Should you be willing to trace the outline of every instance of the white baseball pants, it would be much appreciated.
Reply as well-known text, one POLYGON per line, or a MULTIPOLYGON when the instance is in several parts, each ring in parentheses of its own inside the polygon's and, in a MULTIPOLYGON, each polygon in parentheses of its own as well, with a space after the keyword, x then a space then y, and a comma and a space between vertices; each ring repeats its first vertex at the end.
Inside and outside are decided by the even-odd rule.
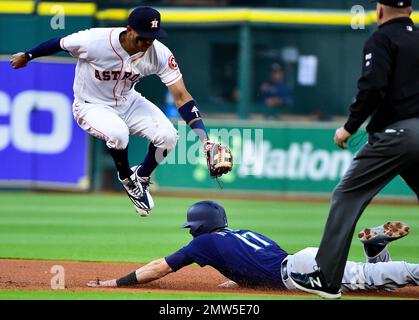
POLYGON ((75 119, 81 128, 89 134, 101 139, 105 140, 108 147, 114 149, 125 149, 129 141, 129 135, 133 135, 146 138, 158 148, 164 149, 169 151, 173 149, 176 145, 178 137, 176 130, 170 121, 159 108, 140 94, 136 92, 129 96, 125 104, 115 107, 106 105, 83 102, 75 100, 73 106, 73 114, 75 119))
MULTIPOLYGON (((377 290, 381 289, 392 290, 410 284, 419 285, 419 264, 413 264, 402 261, 392 262, 387 247, 375 257, 371 258, 367 257, 367 262, 363 263, 348 261, 345 266, 344 274, 341 287, 342 291, 367 290, 377 290)), ((282 275, 284 283, 288 290, 296 290, 289 277, 291 272, 298 273, 310 273, 315 271, 317 267, 315 259, 318 248, 306 248, 286 258, 287 262, 287 275, 282 275)))

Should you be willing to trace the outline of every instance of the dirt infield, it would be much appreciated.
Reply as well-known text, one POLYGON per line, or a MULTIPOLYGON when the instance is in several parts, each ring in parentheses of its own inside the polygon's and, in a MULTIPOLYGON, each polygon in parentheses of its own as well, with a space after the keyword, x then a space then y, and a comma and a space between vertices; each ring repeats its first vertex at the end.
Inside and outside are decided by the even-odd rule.
MULTIPOLYGON (((189 266, 160 280, 144 285, 128 288, 90 288, 86 286, 87 281, 98 279, 110 279, 122 276, 138 268, 141 264, 111 263, 83 262, 53 261, 1 259, 0 264, 0 290, 51 290, 51 268, 56 265, 63 266, 65 271, 65 290, 72 291, 109 291, 136 292, 178 292, 189 293, 193 292, 208 293, 217 293, 279 295, 305 295, 304 293, 293 291, 282 291, 266 289, 221 289, 216 286, 225 281, 225 277, 211 267, 200 268, 196 266, 189 266)), ((409 298, 419 299, 419 287, 407 287, 395 292, 371 292, 367 293, 359 292, 344 295, 361 296, 409 298)))

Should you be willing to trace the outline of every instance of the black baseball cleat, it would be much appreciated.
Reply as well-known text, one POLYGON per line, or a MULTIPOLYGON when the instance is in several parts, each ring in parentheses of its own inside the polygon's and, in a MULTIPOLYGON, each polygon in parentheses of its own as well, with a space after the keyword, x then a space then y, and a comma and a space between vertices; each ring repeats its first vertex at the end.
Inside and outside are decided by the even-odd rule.
POLYGON ((141 184, 141 185, 143 192, 141 199, 142 205, 143 203, 146 207, 146 214, 144 215, 140 213, 142 212, 136 211, 142 216, 148 216, 150 212, 154 207, 154 202, 150 193, 150 186, 151 182, 150 181, 150 177, 139 177, 136 172, 137 181, 141 184))
POLYGON ((401 238, 409 234, 411 228, 402 222, 396 221, 392 222, 388 222, 380 226, 370 228, 366 228, 357 234, 359 239, 364 245, 384 246, 391 242, 401 238))
POLYGON ((310 293, 316 294, 323 298, 328 299, 338 299, 341 297, 341 293, 340 288, 330 288, 327 284, 322 274, 319 270, 312 273, 307 274, 295 273, 291 272, 290 279, 297 289, 310 293))

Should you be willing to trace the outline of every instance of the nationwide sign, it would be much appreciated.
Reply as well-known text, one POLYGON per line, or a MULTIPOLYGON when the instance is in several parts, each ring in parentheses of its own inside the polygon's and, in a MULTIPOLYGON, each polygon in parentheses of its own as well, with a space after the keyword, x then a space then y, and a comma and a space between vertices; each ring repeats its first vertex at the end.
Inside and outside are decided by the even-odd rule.
MULTIPOLYGON (((339 149, 333 142, 335 129, 329 125, 322 127, 284 125, 262 127, 260 123, 248 123, 244 125, 226 125, 225 121, 217 124, 215 120, 206 125, 212 140, 225 142, 232 150, 234 161, 233 171, 220 179, 223 185, 223 192, 237 192, 246 191, 251 193, 270 194, 305 194, 329 196, 350 166, 355 154, 366 142, 366 133, 362 130, 352 139, 348 149, 344 150, 339 149)), ((178 144, 162 165, 158 167, 155 174, 155 181, 160 189, 173 190, 214 190, 219 189, 217 183, 209 177, 208 170, 202 152, 202 143, 197 140, 196 135, 180 120, 176 125, 179 133, 178 144)), ((414 198, 414 194, 399 176, 379 194, 389 196, 414 198)), ((141 150, 135 150, 135 143, 131 148, 131 152, 138 154, 141 150)))

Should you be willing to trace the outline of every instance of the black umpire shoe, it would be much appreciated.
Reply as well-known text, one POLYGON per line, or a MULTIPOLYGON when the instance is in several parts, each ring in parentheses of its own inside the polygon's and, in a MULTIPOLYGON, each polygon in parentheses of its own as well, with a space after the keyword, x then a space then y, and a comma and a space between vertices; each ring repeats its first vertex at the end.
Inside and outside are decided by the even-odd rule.
POLYGON ((330 299, 339 299, 341 296, 340 288, 330 288, 327 284, 322 274, 319 270, 312 273, 307 274, 295 273, 291 272, 290 276, 291 282, 295 285, 297 289, 310 293, 316 294, 323 298, 330 299))

